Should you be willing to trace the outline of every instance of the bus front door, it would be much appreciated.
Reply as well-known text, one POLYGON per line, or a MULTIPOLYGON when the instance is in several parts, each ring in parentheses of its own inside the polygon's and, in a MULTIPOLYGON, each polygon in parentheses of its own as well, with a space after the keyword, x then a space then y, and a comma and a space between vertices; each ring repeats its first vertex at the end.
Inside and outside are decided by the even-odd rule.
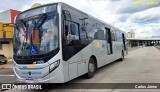
POLYGON ((109 28, 104 28, 106 29, 106 33, 107 45, 107 49, 108 55, 113 54, 112 44, 111 31, 109 28))
POLYGON ((126 49, 125 37, 123 33, 122 32, 122 36, 124 49, 125 51, 126 49))

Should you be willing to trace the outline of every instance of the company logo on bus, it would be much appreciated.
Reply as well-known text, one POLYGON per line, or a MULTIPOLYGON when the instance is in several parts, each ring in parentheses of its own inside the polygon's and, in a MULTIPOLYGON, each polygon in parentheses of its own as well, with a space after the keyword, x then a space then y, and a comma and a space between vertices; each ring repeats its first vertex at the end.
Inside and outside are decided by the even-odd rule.
POLYGON ((38 68, 36 66, 32 65, 28 66, 24 66, 22 67, 23 69, 32 68, 38 68))
POLYGON ((96 41, 93 45, 94 48, 102 48, 102 44, 97 42, 96 44, 96 41))
POLYGON ((38 74, 36 75, 41 74, 43 73, 36 71, 37 72, 33 72, 29 71, 30 72, 22 72, 23 75, 35 75, 38 74))

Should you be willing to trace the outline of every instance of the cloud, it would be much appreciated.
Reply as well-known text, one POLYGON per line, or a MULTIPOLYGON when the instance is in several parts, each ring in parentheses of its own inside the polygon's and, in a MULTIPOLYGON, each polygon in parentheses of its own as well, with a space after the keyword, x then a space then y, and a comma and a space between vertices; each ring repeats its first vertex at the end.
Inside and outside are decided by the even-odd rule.
MULTIPOLYGON (((151 37, 153 35, 160 35, 160 32, 156 31, 159 30, 160 30, 160 26, 159 28, 160 22, 160 12, 159 14, 160 9, 159 5, 133 5, 132 2, 137 0, 119 0, 121 1, 114 2, 109 6, 107 7, 113 10, 112 11, 111 13, 116 15, 115 18, 119 21, 113 25, 121 29, 126 31, 127 32, 131 31, 135 31, 136 35, 136 37, 144 38, 145 37, 151 37), (118 7, 115 7, 116 6, 118 7), (155 34, 156 33, 158 34, 155 34)), ((143 1, 152 1, 150 0, 140 0, 143 1)), ((153 0, 159 2, 160 2, 159 0, 153 0)))
POLYGON ((160 12, 160 7, 156 7, 156 8, 147 9, 147 10, 140 12, 138 12, 130 16, 131 17, 127 20, 129 20, 136 23, 145 23, 158 22, 159 21, 160 23, 160 15, 159 10, 160 12))
MULTIPOLYGON (((113 11, 113 12, 123 14, 130 14, 138 12, 143 11, 150 8, 157 7, 160 5, 158 4, 146 4, 142 5, 138 4, 134 4, 134 2, 150 2, 153 0, 120 0, 116 2, 112 2, 112 0, 111 1, 112 5, 111 3, 108 7, 109 7, 114 10, 113 11)), ((159 0, 154 0, 154 2, 160 2, 159 0)))
POLYGON ((126 15, 122 14, 118 15, 121 17, 118 19, 123 20, 124 20, 124 23, 119 23, 119 26, 117 23, 117 27, 122 27, 123 30, 126 30, 126 32, 131 31, 135 31, 136 37, 141 38, 148 37, 152 37, 153 35, 160 36, 160 25, 159 27, 160 23, 160 15, 159 10, 160 12, 160 7, 152 7, 154 8, 150 8, 143 11, 134 13, 131 15, 126 15), (124 25, 128 25, 129 26, 124 26, 124 25), (126 18, 124 17, 127 16, 126 18))
POLYGON ((32 1, 30 0, 25 1, 19 0, 13 0, 15 1, 11 0, 3 0, 5 1, 1 1, 0 10, 1 11, 10 10, 8 9, 22 10, 25 6, 26 8, 26 5, 30 6, 29 5, 31 6, 32 1))
POLYGON ((117 17, 120 22, 126 22, 129 17, 130 17, 130 14, 118 14, 117 17))
POLYGON ((114 25, 122 30, 125 30, 126 32, 133 31, 135 32, 135 37, 138 38, 152 37, 153 35, 158 36, 160 36, 160 30, 159 32, 160 28, 160 25, 159 27, 160 23, 141 23, 127 22, 122 22, 124 23, 121 22, 114 25))

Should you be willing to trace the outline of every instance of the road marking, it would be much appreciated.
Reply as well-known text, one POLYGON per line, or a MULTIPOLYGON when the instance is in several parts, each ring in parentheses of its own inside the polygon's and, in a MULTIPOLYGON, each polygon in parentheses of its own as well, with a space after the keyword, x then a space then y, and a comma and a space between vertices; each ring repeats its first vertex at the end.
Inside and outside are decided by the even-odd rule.
POLYGON ((16 76, 14 75, 0 75, 0 77, 3 76, 16 76))

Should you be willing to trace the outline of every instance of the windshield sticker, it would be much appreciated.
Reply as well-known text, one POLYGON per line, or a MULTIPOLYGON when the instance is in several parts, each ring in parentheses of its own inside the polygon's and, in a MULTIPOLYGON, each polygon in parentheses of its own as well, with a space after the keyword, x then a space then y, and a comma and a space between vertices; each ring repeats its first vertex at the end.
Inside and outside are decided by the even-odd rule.
POLYGON ((38 50, 37 46, 31 46, 30 53, 33 55, 38 54, 38 50))
POLYGON ((39 36, 39 30, 33 30, 32 40, 33 44, 38 46, 39 44, 39 39, 40 41, 39 36))

